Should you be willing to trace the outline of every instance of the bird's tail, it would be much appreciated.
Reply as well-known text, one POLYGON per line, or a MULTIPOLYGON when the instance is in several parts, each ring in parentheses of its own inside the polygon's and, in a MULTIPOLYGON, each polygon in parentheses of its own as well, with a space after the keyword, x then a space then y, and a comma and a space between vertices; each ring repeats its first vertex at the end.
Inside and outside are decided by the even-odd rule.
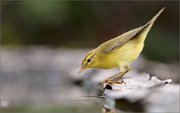
POLYGON ((153 18, 145 25, 152 24, 153 24, 159 16, 164 10, 166 7, 163 7, 153 18))
POLYGON ((140 29, 136 35, 141 34, 141 36, 140 40, 144 42, 145 39, 148 33, 153 25, 153 24, 155 21, 163 11, 165 8, 165 7, 161 9, 153 18, 144 25, 138 28, 139 29, 140 29))

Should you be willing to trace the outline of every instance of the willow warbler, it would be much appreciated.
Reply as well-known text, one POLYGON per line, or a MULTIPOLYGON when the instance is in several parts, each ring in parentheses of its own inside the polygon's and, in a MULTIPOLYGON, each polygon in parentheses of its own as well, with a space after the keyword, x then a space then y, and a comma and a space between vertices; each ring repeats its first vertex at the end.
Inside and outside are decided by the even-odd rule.
POLYGON ((120 75, 119 73, 103 81, 102 83, 106 83, 110 84, 117 83, 121 83, 116 81, 122 78, 123 75, 127 73, 130 69, 130 64, 138 57, 142 50, 144 46, 144 43, 145 39, 153 24, 158 17, 163 11, 166 8, 162 8, 151 20, 144 25, 142 26, 129 31, 121 35, 107 41, 100 45, 96 48, 88 52, 86 56, 84 58, 82 62, 81 68, 79 72, 80 73, 84 70, 88 68, 93 68, 108 69, 118 67, 120 70, 120 75))

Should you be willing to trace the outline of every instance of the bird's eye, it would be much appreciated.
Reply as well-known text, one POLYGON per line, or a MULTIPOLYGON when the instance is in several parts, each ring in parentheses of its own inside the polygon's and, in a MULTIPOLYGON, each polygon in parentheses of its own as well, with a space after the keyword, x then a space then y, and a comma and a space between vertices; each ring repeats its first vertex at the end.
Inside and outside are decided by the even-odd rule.
POLYGON ((87 62, 91 62, 91 59, 88 59, 87 62))

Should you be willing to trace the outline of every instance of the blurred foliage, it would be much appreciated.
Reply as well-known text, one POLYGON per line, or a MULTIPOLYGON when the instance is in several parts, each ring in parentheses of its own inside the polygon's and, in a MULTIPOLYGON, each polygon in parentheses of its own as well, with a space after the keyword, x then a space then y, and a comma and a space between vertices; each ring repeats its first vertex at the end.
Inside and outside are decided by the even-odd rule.
POLYGON ((179 53, 178 47, 179 43, 179 1, 146 1, 148 2, 142 1, 118 1, 108 2, 110 1, 98 2, 95 1, 91 2, 84 2, 80 1, 76 2, 70 1, 66 2, 56 1, 37 1, 33 0, 31 1, 21 1, 17 2, 13 1, 1 1, 1 41, 4 46, 11 45, 25 46, 28 45, 44 45, 52 47, 61 47, 80 48, 95 47, 105 41, 121 34, 131 29, 138 27, 142 25, 152 18, 162 7, 166 6, 166 9, 156 22, 148 35, 143 53, 149 58, 156 60, 163 61, 177 61, 179 53))

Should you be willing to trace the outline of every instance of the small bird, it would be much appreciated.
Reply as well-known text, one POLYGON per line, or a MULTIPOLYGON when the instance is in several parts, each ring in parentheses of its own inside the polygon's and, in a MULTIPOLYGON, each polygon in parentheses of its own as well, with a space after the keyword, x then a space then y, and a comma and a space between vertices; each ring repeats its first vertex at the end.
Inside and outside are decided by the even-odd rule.
POLYGON ((92 68, 107 69, 118 67, 120 69, 120 73, 114 75, 109 78, 102 81, 102 86, 105 82, 106 83, 110 85, 117 83, 119 84, 123 82, 118 82, 123 76, 124 75, 130 70, 130 66, 132 62, 136 59, 137 59, 143 48, 145 39, 153 24, 158 17, 163 11, 166 8, 164 7, 148 22, 144 25, 140 27, 133 29, 121 35, 107 41, 100 45, 96 48, 88 52, 86 56, 84 58, 81 65, 81 68, 78 73, 80 73, 84 70, 88 68, 92 68))

